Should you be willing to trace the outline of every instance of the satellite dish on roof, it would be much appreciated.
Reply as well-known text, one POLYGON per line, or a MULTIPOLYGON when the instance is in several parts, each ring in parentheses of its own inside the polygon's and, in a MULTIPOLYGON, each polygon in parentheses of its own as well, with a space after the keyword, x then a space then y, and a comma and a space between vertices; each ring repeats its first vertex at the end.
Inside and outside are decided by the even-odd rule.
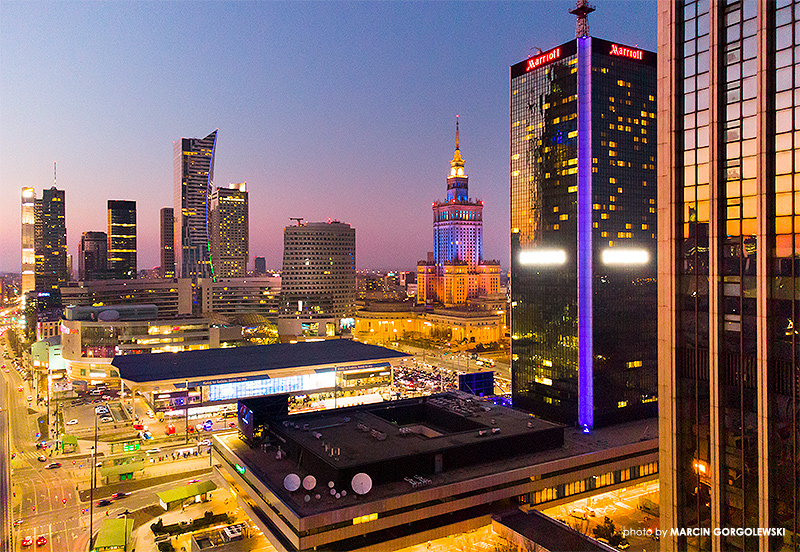
POLYGON ((119 319, 120 315, 118 311, 114 309, 108 309, 101 311, 98 315, 98 319, 102 321, 114 321, 119 319))
POLYGON ((284 486, 288 491, 293 492, 299 489, 301 484, 300 478, 297 474, 291 473, 284 478, 284 486))
POLYGON ((372 481, 369 475, 365 473, 358 473, 353 477, 351 482, 351 486, 354 492, 359 495, 363 495, 367 493, 371 490, 372 486, 372 481))
POLYGON ((303 488, 310 491, 311 490, 315 488, 317 482, 315 477, 313 475, 309 475, 304 478, 302 482, 303 488))

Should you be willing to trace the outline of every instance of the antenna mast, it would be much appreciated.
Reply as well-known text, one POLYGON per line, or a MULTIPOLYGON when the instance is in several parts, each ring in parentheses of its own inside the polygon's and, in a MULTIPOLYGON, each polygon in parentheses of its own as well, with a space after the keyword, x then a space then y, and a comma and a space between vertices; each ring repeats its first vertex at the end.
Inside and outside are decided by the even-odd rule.
POLYGON ((589 32, 588 15, 596 9, 595 7, 589 4, 587 0, 577 0, 576 7, 568 12, 575 15, 577 19, 576 28, 576 38, 589 36, 589 32))
POLYGON ((305 219, 301 217, 290 217, 289 216, 290 220, 297 221, 297 226, 302 226, 301 222, 305 219))

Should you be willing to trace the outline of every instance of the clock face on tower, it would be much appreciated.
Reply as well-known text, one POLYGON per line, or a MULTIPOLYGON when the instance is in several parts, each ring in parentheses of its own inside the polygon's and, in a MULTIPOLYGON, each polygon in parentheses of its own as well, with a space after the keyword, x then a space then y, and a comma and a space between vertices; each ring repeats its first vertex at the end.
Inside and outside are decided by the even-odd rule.
POLYGON ((463 174, 463 169, 461 168, 459 168, 457 172, 458 176, 462 176, 463 174))
POLYGON ((456 174, 456 170, 457 169, 453 168, 451 170, 451 176, 455 176, 456 174))

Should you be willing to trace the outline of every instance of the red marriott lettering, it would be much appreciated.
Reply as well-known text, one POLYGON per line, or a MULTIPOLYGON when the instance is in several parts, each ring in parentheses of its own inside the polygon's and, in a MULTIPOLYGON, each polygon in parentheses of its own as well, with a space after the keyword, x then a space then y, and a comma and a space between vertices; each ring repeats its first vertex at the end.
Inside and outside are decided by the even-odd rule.
POLYGON ((643 51, 624 47, 612 43, 610 55, 615 55, 619 56, 626 57, 637 60, 643 60, 643 51))
POLYGON ((556 49, 528 60, 526 71, 530 71, 540 66, 553 61, 559 58, 561 54, 560 48, 556 48, 556 49))

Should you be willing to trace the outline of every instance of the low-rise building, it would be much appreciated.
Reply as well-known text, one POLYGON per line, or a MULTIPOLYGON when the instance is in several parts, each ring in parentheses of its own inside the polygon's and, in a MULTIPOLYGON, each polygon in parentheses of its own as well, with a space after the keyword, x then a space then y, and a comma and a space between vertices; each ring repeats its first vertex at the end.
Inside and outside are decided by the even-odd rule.
POLYGON ((213 438, 212 453, 217 470, 243 510, 279 551, 303 551, 317 549, 364 551, 394 550, 491 524, 491 516, 524 504, 558 503, 619 488, 657 477, 658 439, 644 437, 647 425, 640 423, 599 430, 591 434, 535 418, 463 393, 451 392, 440 395, 288 416, 284 407, 262 401, 239 401, 239 434, 218 434, 213 438))
POLYGON ((94 306, 136 304, 155 304, 158 308, 158 316, 164 320, 192 314, 193 296, 192 281, 187 278, 160 278, 158 279, 120 279, 71 282, 60 287, 63 306, 94 306))

